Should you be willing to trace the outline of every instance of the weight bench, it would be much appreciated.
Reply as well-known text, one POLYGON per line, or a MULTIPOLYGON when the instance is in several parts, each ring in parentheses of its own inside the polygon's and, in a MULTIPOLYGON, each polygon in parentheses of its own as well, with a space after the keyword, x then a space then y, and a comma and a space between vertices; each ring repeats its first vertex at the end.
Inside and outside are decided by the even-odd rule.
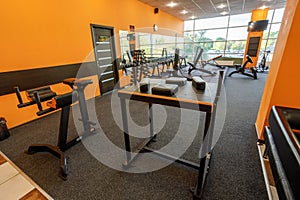
POLYGON ((223 66, 218 64, 216 61, 218 59, 222 57, 222 55, 217 55, 219 56, 216 56, 210 59, 206 60, 200 60, 200 62, 202 66, 203 67, 208 64, 214 65, 221 68, 221 69, 225 69, 224 68, 223 66))
POLYGON ((57 145, 56 146, 49 144, 36 144, 30 145, 26 153, 33 154, 39 152, 46 152, 50 153, 56 157, 60 159, 60 174, 63 180, 67 180, 67 177, 69 173, 67 165, 67 159, 63 152, 76 144, 80 142, 83 136, 79 136, 67 142, 68 136, 68 129, 70 109, 72 104, 77 101, 79 101, 80 110, 82 118, 81 121, 83 122, 84 130, 84 137, 88 133, 92 133, 96 130, 89 125, 94 124, 89 121, 85 100, 84 91, 87 85, 91 84, 93 82, 90 80, 79 80, 74 78, 64 79, 63 83, 71 87, 73 90, 72 92, 61 95, 56 95, 56 93, 51 90, 50 86, 48 86, 32 89, 25 92, 29 102, 24 103, 22 98, 18 87, 15 87, 15 91, 19 102, 18 107, 20 108, 35 104, 37 104, 38 110, 39 110, 36 114, 40 116, 50 113, 57 110, 61 109, 61 114, 59 130, 57 145), (45 102, 48 108, 44 109, 41 102, 45 102))
POLYGON ((188 71, 188 75, 189 73, 190 75, 193 70, 197 70, 208 74, 215 75, 216 75, 216 72, 214 72, 204 69, 204 66, 208 63, 207 61, 205 65, 202 64, 202 60, 201 62, 200 59, 203 53, 203 49, 199 47, 198 46, 196 53, 195 58, 193 63, 189 62, 187 63, 191 66, 190 67, 188 71), (201 68, 198 68, 196 67, 199 61, 200 61, 201 65, 201 68))
MULTIPOLYGON (((175 50, 175 54, 173 64, 173 68, 167 69, 167 73, 168 71, 170 78, 171 76, 176 77, 181 77, 185 78, 189 81, 192 81, 192 77, 185 76, 182 69, 182 57, 179 56, 179 51, 180 51, 177 47, 175 50)), ((185 59, 184 57, 184 61, 185 63, 185 59)))

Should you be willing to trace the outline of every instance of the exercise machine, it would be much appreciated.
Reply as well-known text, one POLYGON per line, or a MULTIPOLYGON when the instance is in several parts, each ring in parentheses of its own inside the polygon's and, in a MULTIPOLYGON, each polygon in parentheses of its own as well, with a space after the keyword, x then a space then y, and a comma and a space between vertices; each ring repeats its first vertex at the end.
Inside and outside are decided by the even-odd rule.
POLYGON ((223 56, 222 55, 218 55, 210 59, 206 60, 200 60, 201 66, 203 67, 208 64, 213 65, 222 69, 226 68, 225 67, 220 65, 215 61, 223 56))
MULTIPOLYGON (((191 66, 190 67, 188 71, 188 75, 189 73, 190 75, 193 70, 197 70, 211 75, 216 75, 216 72, 214 72, 204 69, 204 66, 213 60, 214 59, 211 59, 205 62, 204 61, 200 61, 200 59, 202 56, 203 52, 203 48, 197 47, 197 48, 194 61, 192 62, 194 63, 189 62, 187 63, 191 66), (201 63, 201 67, 199 69, 197 66, 199 62, 201 63)), ((219 58, 221 57, 215 57, 214 61, 215 60, 219 58)))
POLYGON ((177 47, 175 50, 175 54, 173 63, 173 67, 172 69, 168 69, 167 71, 169 74, 169 76, 177 77, 181 77, 185 78, 189 81, 192 81, 192 77, 186 76, 185 75, 182 68, 182 61, 185 61, 180 57, 179 53, 180 55, 180 51, 177 47))
POLYGON ((84 91, 87 85, 92 84, 92 80, 80 80, 73 78, 68 79, 64 79, 63 83, 69 85, 73 90, 72 92, 60 95, 56 95, 56 93, 51 90, 50 86, 41 87, 25 91, 29 102, 24 103, 22 98, 18 87, 15 87, 16 94, 19 101, 18 108, 22 108, 31 105, 36 104, 39 110, 36 114, 40 116, 50 113, 59 109, 61 109, 61 113, 59 131, 57 144, 56 146, 49 144, 34 144, 30 145, 26 153, 33 154, 39 152, 46 152, 50 153, 56 157, 60 159, 60 175, 63 180, 67 180, 67 177, 69 173, 66 156, 64 155, 64 151, 65 151, 76 144, 81 141, 83 137, 95 132, 95 129, 90 125, 96 125, 89 121, 88 113, 86 105, 84 91), (70 109, 71 104, 77 102, 78 100, 79 104, 84 130, 83 134, 67 142, 68 136, 68 129, 70 109), (41 102, 45 102, 48 108, 44 109, 41 102))
POLYGON ((267 58, 270 52, 271 51, 264 51, 263 56, 260 63, 258 69, 257 67, 257 72, 263 73, 264 72, 269 70, 269 67, 267 66, 266 65, 267 58))
POLYGON ((246 71, 247 69, 246 67, 248 63, 251 63, 252 65, 253 61, 252 58, 248 55, 246 55, 246 60, 241 67, 241 65, 236 65, 236 70, 230 73, 228 76, 231 77, 233 74, 238 73, 246 76, 251 77, 255 79, 257 79, 257 72, 255 68, 253 67, 252 67, 249 69, 251 73, 247 73, 246 71))

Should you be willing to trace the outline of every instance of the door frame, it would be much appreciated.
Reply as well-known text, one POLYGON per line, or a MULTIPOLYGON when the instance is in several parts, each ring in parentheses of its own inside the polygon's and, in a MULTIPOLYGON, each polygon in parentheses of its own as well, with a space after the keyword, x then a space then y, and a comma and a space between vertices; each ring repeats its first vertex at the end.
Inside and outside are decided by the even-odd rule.
POLYGON ((115 28, 111 26, 107 26, 95 24, 92 24, 91 22, 90 26, 92 37, 93 47, 95 62, 97 67, 98 83, 100 88, 100 92, 101 96, 106 93, 112 92, 110 91, 103 93, 101 91, 102 85, 100 79, 100 71, 98 65, 97 54, 95 50, 96 46, 96 40, 94 30, 94 28, 108 29, 111 33, 111 43, 113 62, 112 61, 113 66, 114 82, 116 88, 118 89, 120 88, 119 79, 119 75, 118 70, 119 68, 117 60, 116 46, 115 37, 115 28))

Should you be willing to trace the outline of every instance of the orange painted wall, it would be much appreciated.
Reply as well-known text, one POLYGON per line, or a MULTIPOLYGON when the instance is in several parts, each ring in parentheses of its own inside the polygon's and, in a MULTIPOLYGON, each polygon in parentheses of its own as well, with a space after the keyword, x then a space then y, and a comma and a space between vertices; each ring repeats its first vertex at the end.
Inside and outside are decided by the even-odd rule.
POLYGON ((112 0, 108 1, 104 0, 87 0, 83 1, 77 0, 67 0, 61 1, 57 0, 51 1, 21 0, 11 0, 1 4, 0 11, 1 26, 0 39, 1 48, 0 59, 0 72, 36 68, 47 66, 55 66, 64 64, 77 63, 94 60, 93 54, 89 55, 92 50, 92 41, 90 27, 90 23, 115 27, 117 34, 119 29, 128 30, 130 24, 135 25, 136 28, 149 27, 156 23, 161 27, 168 28, 179 32, 183 32, 183 21, 160 11, 158 15, 154 15, 154 8, 135 0, 112 0))
MULTIPOLYGON (((171 29, 183 34, 183 21, 161 11, 156 15, 154 15, 154 8, 135 0, 86 0, 82 1, 78 0, 66 0, 62 1, 56 0, 51 1, 21 0, 9 0, 1 3, 0 12, 1 27, 0 36, 0 42, 1 46, 0 55, 0 73, 10 71, 38 68, 93 61, 94 59, 90 24, 96 24, 115 27, 115 34, 118 34, 119 30, 128 30, 130 25, 134 25, 137 29, 147 27, 151 27, 155 22, 161 28, 171 29)), ((0 116, 5 117, 8 122, 8 127, 11 128, 36 118, 36 106, 31 106, 21 110, 16 108, 17 100, 14 94, 0 96, 0 116)), ((66 86, 59 84, 54 86, 56 91, 67 92, 68 90, 66 86)), ((117 53, 120 54, 118 39, 117 36, 117 53)))
MULTIPOLYGON (((264 8, 266 9, 257 9, 252 11, 251 21, 263 20, 267 18, 268 12, 268 8, 264 8)), ((260 42, 257 53, 258 52, 260 51, 261 41, 262 41, 263 31, 258 31, 260 32, 249 32, 248 35, 247 41, 245 49, 247 50, 248 48, 249 42, 250 37, 261 37, 260 42)), ((253 63, 248 63, 246 67, 249 68, 257 65, 258 57, 259 56, 255 57, 252 56, 253 63)), ((246 55, 247 51, 246 51, 244 55, 244 60, 246 60, 246 55)))
POLYGON ((297 49, 300 43, 300 39, 299 35, 300 31, 300 5, 297 0, 288 0, 286 6, 280 30, 281 30, 278 36, 277 42, 267 81, 265 87, 261 103, 256 121, 257 130, 260 138, 264 138, 262 136, 264 126, 268 124, 267 122, 270 109, 273 105, 279 105, 291 107, 300 108, 300 94, 299 90, 300 80, 299 76, 300 72, 299 61, 299 52, 297 49))

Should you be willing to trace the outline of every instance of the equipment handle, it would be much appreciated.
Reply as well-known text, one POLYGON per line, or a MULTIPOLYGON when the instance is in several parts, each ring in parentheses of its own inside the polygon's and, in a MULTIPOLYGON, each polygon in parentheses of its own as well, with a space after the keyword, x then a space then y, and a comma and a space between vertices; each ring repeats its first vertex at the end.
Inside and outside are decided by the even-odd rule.
POLYGON ((35 101, 38 107, 39 111, 43 111, 42 105, 41 104, 40 97, 38 93, 39 92, 34 92, 35 101))
POLYGON ((15 86, 17 87, 14 87, 18 100, 20 104, 23 104, 23 102, 20 92, 19 87, 15 86))
POLYGON ((47 108, 49 109, 41 110, 39 112, 35 113, 39 116, 46 114, 55 110, 56 109, 51 108, 47 108))

